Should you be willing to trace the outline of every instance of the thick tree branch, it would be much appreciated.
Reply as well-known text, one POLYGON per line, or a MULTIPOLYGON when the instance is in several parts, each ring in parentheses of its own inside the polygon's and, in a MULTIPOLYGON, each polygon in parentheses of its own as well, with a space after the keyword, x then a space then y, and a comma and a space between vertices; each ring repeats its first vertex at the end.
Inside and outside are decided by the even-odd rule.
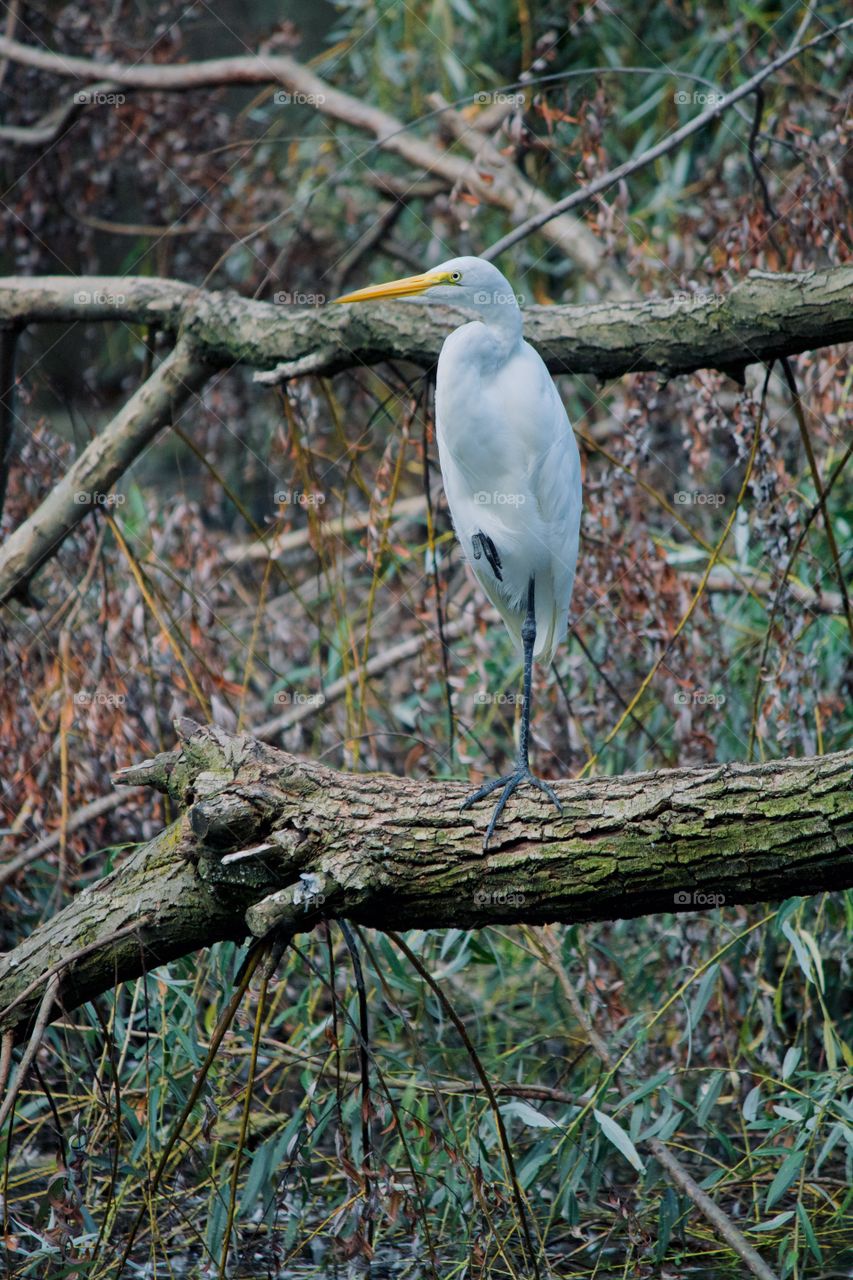
MULTIPOLYGON (((396 301, 357 307, 303 309, 249 300, 231 292, 207 292, 174 280, 131 277, 56 277, 9 277, 0 283, 0 325, 87 320, 156 323, 164 331, 182 334, 211 365, 231 367, 237 361, 265 371, 310 360, 312 373, 328 374, 385 360, 407 360, 430 367, 436 361, 444 337, 469 314, 441 306, 396 301)), ((705 368, 729 370, 853 339, 853 265, 820 271, 780 274, 753 271, 726 293, 701 292, 689 297, 582 305, 532 306, 525 309, 525 333, 554 373, 590 373, 604 380, 631 372, 656 371, 669 376, 705 368)))
POLYGON ((384 775, 344 774, 273 749, 252 738, 182 722, 179 748, 119 774, 118 782, 150 785, 169 793, 185 811, 180 819, 0 960, 0 1032, 11 1028, 20 1039, 39 1005, 46 975, 60 973, 59 1005, 67 1010, 148 969, 222 939, 264 934, 273 927, 304 931, 324 917, 342 917, 382 929, 474 927, 503 922, 585 921, 698 909, 846 887, 853 883, 853 752, 757 765, 720 765, 560 784, 565 817, 559 819, 534 791, 514 799, 488 855, 480 847, 489 809, 459 813, 465 785, 448 782, 426 784, 384 775))

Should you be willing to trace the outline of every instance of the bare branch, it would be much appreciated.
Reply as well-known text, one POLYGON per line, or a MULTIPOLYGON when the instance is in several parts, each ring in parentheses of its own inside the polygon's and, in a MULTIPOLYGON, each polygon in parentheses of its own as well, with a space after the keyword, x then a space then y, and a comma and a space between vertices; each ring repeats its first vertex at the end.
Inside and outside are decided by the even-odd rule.
POLYGON ((170 354, 131 398, 115 418, 86 448, 33 514, 8 537, 0 551, 0 604, 14 597, 27 601, 30 580, 39 567, 54 554, 68 533, 94 508, 109 501, 113 484, 191 394, 200 388, 212 371, 184 342, 179 342, 170 354))
MULTIPOLYGON (((0 890, 22 870, 50 852, 60 844, 63 832, 61 828, 45 835, 6 862, 0 864, 0 890)), ((71 814, 64 828, 65 833, 69 834, 119 808, 127 801, 121 793, 110 793, 99 797, 84 805, 71 814)))
POLYGON ((108 82, 100 82, 77 92, 64 103, 50 110, 36 123, 30 126, 0 125, 0 140, 20 146, 46 146, 53 142, 75 117, 84 111, 86 107, 96 103, 99 96, 113 91, 116 87, 108 82))
MULTIPOLYGON (((105 494, 189 394, 199 388, 214 368, 245 364, 273 372, 261 375, 270 381, 311 373, 325 374, 395 358, 432 367, 445 337, 467 313, 443 307, 390 303, 358 308, 321 308, 302 310, 247 300, 234 293, 208 293, 179 282, 133 277, 8 278, 0 287, 0 326, 15 327, 42 321, 109 320, 151 324, 180 336, 177 347, 107 428, 94 440, 39 508, 0 548, 0 605, 13 596, 26 600, 29 580, 91 508, 80 494, 105 494)), ((527 308, 526 332, 553 372, 589 372, 605 378, 649 369, 672 375, 711 366, 739 376, 747 364, 853 339, 853 266, 781 275, 755 271, 726 294, 699 294, 696 298, 527 308)))
POLYGON ((12 1110, 30 1067, 41 1044, 45 1030, 50 1021, 56 997, 60 984, 58 975, 54 974, 47 981, 31 1035, 21 1061, 15 1081, 5 1094, 0 1105, 0 1130, 4 1127, 12 1110))
MULTIPOLYGON (((409 127, 386 112, 337 89, 287 55, 275 54, 212 59, 186 64, 163 64, 137 63, 131 66, 62 55, 0 36, 0 56, 43 71, 84 82, 105 81, 122 88, 167 92, 180 92, 226 85, 277 84, 315 105, 323 114, 372 135, 382 151, 399 156, 421 174, 439 176, 476 196, 482 203, 499 207, 517 217, 532 206, 546 216, 552 206, 546 195, 530 186, 512 166, 504 165, 484 176, 468 159, 451 154, 412 134, 409 127)), ((602 264, 602 248, 584 224, 572 217, 549 218, 545 235, 589 275, 596 275, 602 264)), ((45 121, 35 128, 45 130, 45 121)))
POLYGON ((837 36, 853 24, 853 18, 827 30, 803 45, 796 45, 774 59, 737 88, 717 101, 693 119, 641 154, 608 171, 568 197, 551 205, 550 210, 536 213, 492 245, 482 256, 492 260, 534 231, 544 229, 551 218, 560 217, 665 155, 675 150, 690 137, 703 129, 742 99, 757 90, 770 76, 805 52, 837 36))

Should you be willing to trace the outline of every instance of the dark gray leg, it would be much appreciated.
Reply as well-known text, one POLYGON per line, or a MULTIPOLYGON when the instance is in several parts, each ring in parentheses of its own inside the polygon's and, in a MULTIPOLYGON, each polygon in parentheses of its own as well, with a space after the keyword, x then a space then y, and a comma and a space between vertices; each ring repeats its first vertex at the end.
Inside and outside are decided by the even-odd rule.
POLYGON ((518 787, 526 783, 535 786, 549 798, 562 817, 562 807, 551 787, 543 780, 532 774, 529 765, 529 739, 533 653, 536 634, 534 580, 531 576, 528 588, 527 611, 522 628, 523 652, 523 702, 519 751, 515 770, 511 774, 505 775, 483 785, 462 804, 461 810, 467 809, 499 788, 504 788, 495 808, 484 838, 483 851, 487 851, 491 836, 509 798, 518 787))

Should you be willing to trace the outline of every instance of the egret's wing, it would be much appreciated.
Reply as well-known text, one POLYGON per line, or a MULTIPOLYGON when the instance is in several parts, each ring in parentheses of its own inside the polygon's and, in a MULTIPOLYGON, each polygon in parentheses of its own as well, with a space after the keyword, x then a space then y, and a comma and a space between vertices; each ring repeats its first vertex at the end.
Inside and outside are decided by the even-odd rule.
POLYGON ((565 628, 576 554, 579 507, 579 466, 573 433, 551 377, 537 353, 525 343, 502 364, 481 347, 482 326, 472 325, 456 331, 446 342, 439 365, 437 405, 439 451, 446 494, 461 547, 483 587, 519 644, 530 576, 536 578, 537 656, 548 658, 565 628))
POLYGON ((574 433, 556 387, 549 374, 551 441, 544 451, 534 459, 530 487, 535 494, 550 560, 550 609, 551 621, 548 635, 540 636, 540 614, 537 599, 537 651, 547 662, 565 633, 576 568, 581 507, 581 487, 580 460, 574 433))

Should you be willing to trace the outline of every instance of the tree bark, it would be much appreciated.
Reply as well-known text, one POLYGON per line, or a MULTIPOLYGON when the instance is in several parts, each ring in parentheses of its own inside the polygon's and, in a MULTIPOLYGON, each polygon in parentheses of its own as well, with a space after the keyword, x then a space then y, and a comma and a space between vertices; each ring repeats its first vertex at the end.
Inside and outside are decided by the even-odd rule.
POLYGON ((184 811, 179 819, 0 960, 0 1030, 22 1037, 40 1001, 45 979, 55 971, 62 975, 57 1010, 67 1010, 157 965, 223 939, 310 929, 322 918, 341 917, 382 929, 474 927, 500 923, 576 922, 695 910, 853 886, 853 752, 753 765, 721 765, 558 784, 563 819, 532 789, 514 797, 485 856, 480 846, 491 805, 458 811, 467 787, 457 782, 423 783, 385 775, 344 774, 266 746, 253 738, 181 721, 179 747, 116 776, 118 784, 149 785, 167 793, 184 811))
MULTIPOLYGON (((431 368, 449 331, 470 318, 468 312, 417 302, 390 302, 359 306, 303 308, 246 299, 233 292, 207 292, 173 280, 132 277, 9 277, 0 284, 0 324, 91 320, 149 324, 183 336, 200 358, 217 368, 241 363, 262 370, 277 370, 282 378, 308 373, 327 374, 388 360, 406 360, 431 368)), ((726 293, 699 292, 674 298, 579 305, 531 306, 524 310, 525 333, 553 373, 584 373, 607 379, 634 372, 654 371, 669 376, 711 367, 739 375, 747 365, 853 340, 853 265, 818 271, 782 274, 753 271, 726 293)))

